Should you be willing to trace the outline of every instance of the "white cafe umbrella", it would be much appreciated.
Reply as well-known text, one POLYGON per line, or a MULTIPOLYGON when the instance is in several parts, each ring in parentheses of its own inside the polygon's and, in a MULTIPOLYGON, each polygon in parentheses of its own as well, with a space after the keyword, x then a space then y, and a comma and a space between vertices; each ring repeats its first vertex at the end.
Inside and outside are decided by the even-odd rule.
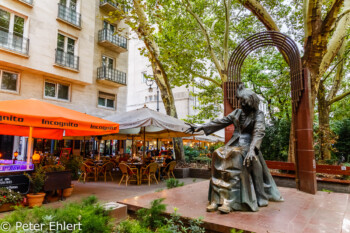
POLYGON ((114 122, 118 122, 119 126, 119 133, 115 135, 109 135, 101 137, 104 139, 116 139, 124 135, 133 136, 142 136, 145 144, 145 137, 152 138, 165 138, 193 136, 192 135, 184 132, 190 128, 184 121, 178 119, 164 114, 150 109, 145 106, 142 108, 138 109, 105 117, 104 119, 114 122))

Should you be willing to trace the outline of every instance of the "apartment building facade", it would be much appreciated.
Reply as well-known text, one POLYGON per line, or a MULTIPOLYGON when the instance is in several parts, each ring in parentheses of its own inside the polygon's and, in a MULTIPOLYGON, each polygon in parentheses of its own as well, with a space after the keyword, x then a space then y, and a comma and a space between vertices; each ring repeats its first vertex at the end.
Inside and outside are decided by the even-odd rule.
MULTIPOLYGON (((123 33, 128 34, 128 28, 121 22, 110 23, 105 19, 109 11, 120 10, 119 6, 108 0, 52 0, 48 1, 36 0, 0 0, 0 101, 7 100, 34 98, 95 116, 102 117, 119 112, 126 111, 127 91, 128 56, 128 41, 126 36, 114 34, 118 28, 124 28, 123 33)), ((13 151, 21 149, 21 137, 0 136, 0 150, 9 151, 9 141, 13 140, 13 151)))

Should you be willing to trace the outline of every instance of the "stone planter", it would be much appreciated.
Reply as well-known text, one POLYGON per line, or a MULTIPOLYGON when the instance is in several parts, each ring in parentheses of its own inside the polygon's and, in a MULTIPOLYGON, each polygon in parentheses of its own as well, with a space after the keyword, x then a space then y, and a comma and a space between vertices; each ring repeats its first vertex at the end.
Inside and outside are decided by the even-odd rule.
POLYGON ((70 188, 71 184, 71 172, 69 171, 61 171, 59 172, 47 172, 46 174, 47 178, 45 181, 44 187, 43 188, 45 192, 50 191, 60 190, 63 189, 70 188))
POLYGON ((207 169, 194 168, 190 168, 189 171, 189 177, 194 178, 210 179, 211 177, 211 170, 207 169))
POLYGON ((44 193, 38 193, 36 194, 27 194, 28 202, 29 207, 40 206, 41 206, 44 200, 46 194, 44 193))
POLYGON ((11 207, 16 204, 13 203, 6 203, 0 206, 0 212, 4 212, 11 211, 15 208, 11 207))
POLYGON ((189 177, 190 172, 190 168, 175 168, 174 170, 174 174, 176 178, 184 178, 189 177))

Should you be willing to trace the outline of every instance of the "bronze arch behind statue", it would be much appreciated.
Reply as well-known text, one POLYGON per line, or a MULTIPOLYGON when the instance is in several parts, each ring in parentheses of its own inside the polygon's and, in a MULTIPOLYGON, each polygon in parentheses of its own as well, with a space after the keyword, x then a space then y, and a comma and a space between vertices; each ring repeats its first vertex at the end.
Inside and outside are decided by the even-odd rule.
POLYGON ((282 33, 274 31, 266 31, 251 36, 239 44, 230 57, 227 74, 228 74, 228 80, 224 85, 224 96, 225 116, 240 106, 235 94, 238 86, 241 82, 241 68, 245 59, 250 53, 259 48, 269 46, 274 46, 278 48, 288 60, 290 68, 290 80, 291 86, 292 108, 293 110, 292 115, 294 127, 294 133, 296 168, 296 180, 298 189, 305 192, 315 194, 317 190, 316 175, 316 166, 313 145, 313 141, 312 122, 310 108, 310 81, 307 70, 303 70, 301 62, 299 50, 295 42, 290 38, 282 33))

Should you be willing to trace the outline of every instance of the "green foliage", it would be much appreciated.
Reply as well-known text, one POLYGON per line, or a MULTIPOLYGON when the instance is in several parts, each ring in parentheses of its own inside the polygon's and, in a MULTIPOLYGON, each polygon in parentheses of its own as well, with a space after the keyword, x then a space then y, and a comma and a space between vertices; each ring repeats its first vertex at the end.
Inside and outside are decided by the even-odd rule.
POLYGON ((0 188, 0 206, 7 203, 13 203, 14 205, 17 204, 21 203, 23 200, 23 196, 18 192, 16 192, 10 189, 4 188, 0 188))
POLYGON ((117 226, 116 232, 121 233, 149 233, 153 232, 162 233, 189 233, 187 232, 196 233, 204 233, 205 229, 201 227, 202 222, 201 218, 190 220, 188 225, 186 225, 181 221, 180 216, 177 212, 177 208, 174 208, 174 213, 172 213, 170 218, 166 218, 161 215, 166 209, 166 205, 161 203, 165 199, 157 199, 151 202, 151 209, 142 209, 137 212, 138 220, 129 219, 122 222, 117 226))
POLYGON ((325 189, 322 189, 323 192, 332 193, 333 191, 325 189))
POLYGON ((209 150, 212 154, 216 149, 217 149, 225 145, 224 144, 223 142, 220 142, 212 145, 210 145, 209 150))
POLYGON ((335 147, 337 151, 336 154, 338 157, 342 156, 349 161, 350 153, 349 154, 350 142, 350 118, 348 118, 343 120, 342 120, 335 123, 334 126, 334 130, 337 135, 338 135, 338 139, 334 146, 335 147))
POLYGON ((186 157, 188 161, 186 162, 189 162, 193 160, 193 158, 198 157, 200 153, 201 152, 197 149, 193 148, 189 146, 184 146, 184 149, 185 159, 186 157))
POLYGON ((0 223, 7 222, 13 227, 8 232, 16 233, 16 222, 20 222, 24 224, 44 224, 43 231, 41 232, 58 232, 62 233, 67 232, 72 232, 71 230, 49 231, 49 222, 57 222, 63 224, 63 222, 74 224, 81 223, 81 231, 77 230, 73 232, 86 232, 107 233, 112 232, 113 226, 111 223, 111 219, 103 208, 103 207, 96 203, 96 198, 89 198, 81 203, 69 203, 60 208, 34 207, 33 209, 25 208, 18 208, 10 214, 0 219, 0 223))
POLYGON ((178 179, 174 178, 170 178, 166 180, 166 184, 168 189, 170 189, 183 186, 184 184, 184 182, 180 183, 180 181, 178 179))
POLYGON ((261 150, 262 154, 266 160, 285 161, 287 161, 288 157, 289 140, 290 128, 290 122, 281 120, 274 123, 276 124, 273 125, 267 125, 266 128, 265 132, 265 136, 261 145, 261 150))
POLYGON ((31 188, 33 192, 33 194, 36 194, 41 191, 44 185, 46 178, 46 173, 41 165, 35 171, 35 172, 30 175, 27 173, 24 174, 29 178, 31 186, 31 188))
POLYGON ((45 166, 50 165, 56 165, 58 161, 58 157, 51 154, 48 154, 48 156, 47 154, 41 162, 41 165, 45 166))
POLYGON ((243 230, 231 229, 230 233, 243 233, 244 231, 243 230))
POLYGON ((162 214, 166 209, 166 205, 162 203, 165 199, 163 198, 159 198, 161 199, 156 199, 151 202, 151 206, 150 209, 141 209, 137 211, 138 220, 140 221, 140 225, 144 228, 148 228, 155 229, 164 225, 165 219, 162 215, 162 214))
POLYGON ((82 156, 76 155, 71 155, 68 157, 61 157, 61 163, 66 169, 71 171, 72 175, 72 179, 77 179, 79 178, 79 174, 78 174, 83 161, 83 160, 82 156))
POLYGON ((45 172, 54 172, 65 171, 65 167, 61 165, 57 165, 59 164, 55 165, 47 165, 42 167, 45 172))
POLYGON ((115 232, 122 233, 150 233, 155 232, 145 227, 141 226, 140 222, 136 220, 129 219, 124 221, 122 221, 117 227, 117 231, 115 232))

